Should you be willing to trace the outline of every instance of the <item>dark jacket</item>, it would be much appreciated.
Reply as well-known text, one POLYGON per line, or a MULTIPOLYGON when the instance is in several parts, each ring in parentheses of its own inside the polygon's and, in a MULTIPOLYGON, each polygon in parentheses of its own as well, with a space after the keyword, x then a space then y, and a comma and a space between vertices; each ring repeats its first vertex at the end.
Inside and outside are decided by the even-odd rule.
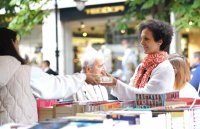
POLYGON ((58 75, 59 74, 51 69, 48 69, 46 72, 46 73, 54 75, 58 75))
POLYGON ((191 70, 191 77, 190 84, 195 87, 196 90, 198 91, 199 86, 200 82, 200 63, 198 64, 193 68, 191 70))

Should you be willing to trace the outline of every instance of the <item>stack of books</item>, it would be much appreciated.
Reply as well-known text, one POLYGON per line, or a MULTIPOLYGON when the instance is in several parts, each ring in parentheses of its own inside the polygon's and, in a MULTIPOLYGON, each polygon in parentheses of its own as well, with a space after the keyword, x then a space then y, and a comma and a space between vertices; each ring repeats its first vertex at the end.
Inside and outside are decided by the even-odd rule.
POLYGON ((123 101, 125 102, 117 101, 83 101, 79 102, 68 102, 60 104, 58 104, 54 105, 54 118, 58 117, 67 116, 73 116, 77 113, 90 112, 100 111, 115 110, 126 108, 135 108, 136 104, 135 101, 123 101))
POLYGON ((140 110, 136 111, 127 111, 119 110, 117 111, 103 111, 93 112, 77 113, 76 116, 65 117, 67 118, 64 118, 70 120, 68 121, 73 121, 90 122, 103 123, 104 120, 111 119, 115 121, 126 121, 130 124, 128 125, 138 125, 143 123, 147 121, 152 118, 152 113, 149 109, 149 111, 140 110))
POLYGON ((162 120, 166 125, 165 124, 166 129, 199 129, 200 127, 200 107, 196 107, 192 108, 182 107, 184 108, 177 108, 172 110, 166 109, 161 109, 155 110, 157 109, 152 110, 153 116, 154 117, 159 117, 161 122, 162 120))
POLYGON ((174 99, 179 98, 179 92, 177 91, 173 91, 175 92, 170 92, 158 94, 136 94, 136 107, 139 108, 149 108, 159 106, 164 106, 166 101, 169 101, 174 99))

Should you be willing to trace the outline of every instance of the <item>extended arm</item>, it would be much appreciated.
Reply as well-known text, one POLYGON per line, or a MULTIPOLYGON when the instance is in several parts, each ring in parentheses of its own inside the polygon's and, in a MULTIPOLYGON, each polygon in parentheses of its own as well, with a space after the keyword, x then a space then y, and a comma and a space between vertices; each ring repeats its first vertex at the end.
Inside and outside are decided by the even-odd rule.
POLYGON ((112 94, 117 97, 121 100, 135 100, 135 94, 148 93, 160 93, 167 92, 173 90, 174 80, 175 77, 173 68, 172 67, 169 63, 168 65, 169 62, 164 63, 166 64, 161 64, 154 69, 151 74, 150 79, 147 84, 146 84, 144 88, 137 88, 133 87, 132 83, 133 79, 131 79, 131 81, 129 85, 126 84, 118 80, 116 85, 113 89, 112 94))
POLYGON ((45 99, 51 99, 66 98, 77 92, 83 85, 85 81, 86 77, 85 74, 79 74, 79 73, 71 75, 59 76, 55 76, 44 73, 42 70, 36 67, 32 67, 31 72, 31 79, 30 84, 31 82, 31 87, 33 90, 33 94, 37 97, 45 99))

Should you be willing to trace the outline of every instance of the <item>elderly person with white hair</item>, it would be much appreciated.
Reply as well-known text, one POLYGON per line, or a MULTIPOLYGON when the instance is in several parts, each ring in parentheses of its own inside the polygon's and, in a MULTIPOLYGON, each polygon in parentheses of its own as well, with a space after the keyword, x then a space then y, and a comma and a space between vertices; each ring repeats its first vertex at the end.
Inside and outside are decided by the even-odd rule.
MULTIPOLYGON (((98 52, 96 50, 91 52, 87 51, 86 54, 85 52, 81 59, 82 70, 81 72, 89 74, 94 74, 94 76, 97 75, 101 75, 104 70, 104 59, 102 53, 98 52)), ((79 101, 101 101, 108 100, 108 95, 107 91, 105 87, 100 85, 93 85, 85 83, 84 82, 84 86, 82 86, 80 90, 75 94, 73 96, 74 100, 79 101)))

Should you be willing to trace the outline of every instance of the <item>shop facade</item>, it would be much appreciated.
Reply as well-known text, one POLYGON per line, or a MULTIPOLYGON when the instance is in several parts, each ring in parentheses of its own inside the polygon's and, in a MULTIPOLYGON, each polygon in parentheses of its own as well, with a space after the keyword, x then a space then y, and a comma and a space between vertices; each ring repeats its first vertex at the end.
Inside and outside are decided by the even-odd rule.
MULTIPOLYGON (((124 38, 128 39, 133 43, 133 47, 136 47, 140 49, 140 47, 137 41, 137 35, 135 32, 135 26, 139 23, 135 22, 130 23, 128 30, 115 31, 116 20, 120 18, 124 13, 128 9, 123 1, 114 2, 99 4, 87 5, 83 11, 78 11, 75 6, 59 8, 58 15, 58 38, 59 60, 59 74, 71 74, 80 71, 80 58, 81 54, 86 50, 87 45, 92 44, 95 48, 99 50, 101 46, 106 44, 115 54, 115 58, 119 58, 123 52, 120 45, 120 41, 124 38)), ((56 30, 55 21, 55 12, 56 11, 52 10, 49 15, 44 21, 42 25, 38 25, 38 26, 31 36, 32 38, 21 39, 24 42, 36 41, 36 45, 30 47, 37 48, 39 54, 35 54, 40 58, 38 62, 48 59, 51 63, 51 68, 56 70, 56 58, 55 54, 56 46, 55 28, 56 30), (40 34, 41 36, 36 36, 40 34)), ((174 45, 171 45, 170 52, 175 53, 173 52, 181 53, 190 58, 193 52, 200 50, 200 43, 199 36, 200 32, 199 29, 192 29, 183 31, 177 33, 176 37, 173 42, 174 45)), ((30 52, 37 51, 30 49, 30 52)), ((139 53, 143 53, 140 50, 139 53)))

